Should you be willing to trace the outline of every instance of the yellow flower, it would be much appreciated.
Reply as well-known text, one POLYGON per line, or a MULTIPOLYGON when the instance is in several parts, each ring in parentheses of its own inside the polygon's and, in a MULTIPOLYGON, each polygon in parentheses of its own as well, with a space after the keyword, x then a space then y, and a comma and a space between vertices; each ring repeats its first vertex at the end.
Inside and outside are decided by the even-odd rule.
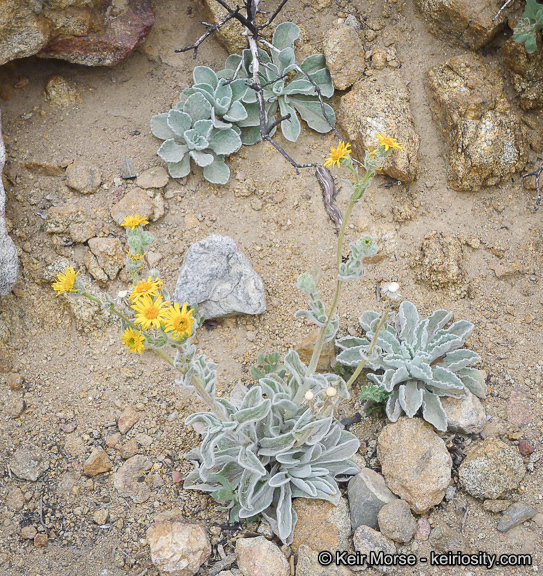
POLYGON ((68 266, 70 267, 66 267, 64 273, 59 273, 57 277, 58 281, 52 284, 52 288, 57 291, 57 295, 67 292, 76 292, 78 291, 74 286, 76 276, 79 274, 79 271, 76 273, 72 266, 68 266))
POLYGON ((163 312, 164 307, 168 305, 168 302, 164 302, 161 297, 157 297, 154 302, 150 295, 145 295, 138 301, 134 303, 131 307, 136 313, 135 323, 141 325, 143 331, 152 328, 159 328, 161 324, 161 315, 163 312))
POLYGON ((340 161, 343 159, 348 158, 351 152, 351 148, 350 144, 346 144, 340 140, 337 148, 331 147, 329 155, 324 164, 324 167, 328 167, 332 166, 336 163, 338 168, 340 167, 340 161))
POLYGON ((144 349, 144 342, 145 338, 141 332, 129 327, 124 331, 122 338, 123 345, 129 349, 129 352, 137 353, 141 354, 144 349))
POLYGON ((163 314, 165 332, 172 332, 171 336, 174 339, 182 338, 186 335, 189 338, 192 334, 192 326, 195 320, 192 317, 193 310, 191 309, 187 312, 187 303, 184 303, 181 310, 178 303, 174 303, 163 314))
POLYGON ((162 281, 157 278, 154 281, 150 275, 147 280, 143 280, 139 281, 137 285, 133 289, 130 295, 130 300, 134 302, 142 298, 147 295, 152 296, 159 296, 158 291, 162 285, 162 281))
POLYGON ((126 216, 121 226, 130 228, 133 230, 138 226, 148 224, 148 220, 144 217, 137 214, 134 216, 126 216))
POLYGON ((385 153, 391 148, 399 151, 403 150, 404 147, 397 142, 396 139, 387 136, 381 133, 376 133, 375 138, 379 141, 379 145, 385 148, 385 153))

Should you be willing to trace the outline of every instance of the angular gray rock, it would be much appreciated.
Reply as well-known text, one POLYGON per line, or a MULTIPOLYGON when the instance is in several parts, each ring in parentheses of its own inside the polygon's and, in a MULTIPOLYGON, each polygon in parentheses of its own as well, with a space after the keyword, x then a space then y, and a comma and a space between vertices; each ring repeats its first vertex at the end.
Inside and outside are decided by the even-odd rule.
POLYGON ((468 546, 467 540, 460 533, 445 525, 446 526, 439 526, 432 530, 429 539, 432 546, 439 552, 445 553, 450 552, 464 551, 467 552, 468 546))
POLYGON ((483 406, 480 400, 468 390, 466 390, 467 394, 465 398, 441 397, 443 407, 447 415, 447 427, 449 431, 464 434, 479 434, 483 429, 486 423, 486 414, 483 406))
MULTIPOLYGON (((369 556, 371 551, 378 555, 381 552, 387 555, 396 553, 396 548, 394 542, 379 532, 367 526, 361 526, 355 530, 353 537, 353 544, 356 551, 369 556)), ((374 568, 381 572, 387 573, 396 569, 392 567, 375 565, 374 568)))
POLYGON ((180 270, 174 295, 174 300, 181 304, 186 302, 191 305, 198 304, 200 313, 207 319, 240 314, 262 314, 266 309, 266 302, 264 286, 261 278, 254 270, 248 259, 239 249, 234 239, 223 235, 213 234, 202 240, 191 245, 186 254, 180 270))
POLYGON ((380 511, 378 515, 378 521, 380 530, 383 535, 396 542, 403 543, 411 542, 417 531, 417 524, 411 512, 409 505, 403 500, 396 499, 386 504, 380 511))
POLYGON ((382 476, 370 469, 364 468, 348 482, 348 495, 352 527, 353 531, 362 525, 368 526, 374 529, 378 527, 378 516, 379 512, 385 504, 392 502, 398 498, 388 489, 382 476))
POLYGON ((16 450, 9 463, 11 471, 19 478, 24 480, 35 481, 49 468, 49 463, 48 454, 39 447, 32 445, 23 445, 16 450))
POLYGON ((524 477, 526 470, 521 456, 517 450, 509 446, 500 440, 493 438, 488 438, 473 448, 462 463, 459 469, 459 477, 462 487, 471 495, 480 499, 499 499, 508 492, 517 488, 524 477))
POLYGON ((5 147, 2 136, 2 124, 0 115, 0 297, 10 293, 17 280, 18 266, 18 258, 15 246, 8 234, 5 219, 5 192, 2 179, 2 174, 6 158, 5 147))
POLYGON ((497 529, 502 532, 505 532, 529 519, 533 518, 537 513, 538 511, 522 503, 518 502, 511 505, 508 509, 503 512, 502 518, 498 524, 497 529))

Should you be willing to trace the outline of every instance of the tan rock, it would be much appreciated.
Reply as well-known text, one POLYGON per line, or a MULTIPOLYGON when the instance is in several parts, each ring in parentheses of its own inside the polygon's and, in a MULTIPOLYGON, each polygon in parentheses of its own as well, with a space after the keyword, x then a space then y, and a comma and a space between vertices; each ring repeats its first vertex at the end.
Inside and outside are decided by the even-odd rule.
POLYGON ((143 455, 136 455, 129 459, 114 473, 113 478, 114 486, 121 496, 129 497, 136 503, 142 503, 148 500, 151 494, 149 485, 144 481, 146 472, 150 470, 152 466, 151 462, 143 455))
POLYGON ((383 77, 371 78, 359 80, 348 94, 341 97, 337 113, 338 125, 359 157, 363 158, 366 149, 373 149, 379 144, 374 135, 380 132, 394 138, 405 147, 402 151, 394 151, 386 161, 383 171, 393 178, 410 183, 416 179, 418 171, 418 154, 420 138, 415 130, 407 88, 395 78, 383 77))
MULTIPOLYGON (((244 28, 237 20, 232 19, 219 29, 215 35, 220 44, 231 54, 241 54, 244 49, 248 48, 246 36, 242 36, 244 28)), ((202 6, 202 15, 207 23, 215 24, 222 20, 226 14, 226 9, 222 7, 219 3, 214 0, 204 0, 202 6)))
MULTIPOLYGON (((318 335, 318 330, 314 330, 299 344, 295 347, 295 351, 299 354, 300 358, 304 364, 309 365, 314 348, 318 335)), ((329 342, 324 344, 317 368, 317 371, 324 372, 330 371, 331 367, 335 362, 335 346, 333 342, 329 342)))
POLYGON ((111 215, 114 221, 120 225, 127 216, 133 216, 137 214, 146 218, 150 219, 154 212, 154 205, 148 194, 139 188, 135 188, 129 192, 116 204, 111 209, 111 215))
POLYGON ((144 171, 136 178, 136 185, 143 189, 163 188, 169 183, 169 176, 166 170, 163 167, 157 166, 144 171))
POLYGON ((24 495, 22 491, 19 487, 15 486, 8 491, 6 496, 5 503, 8 509, 12 511, 20 511, 24 507, 25 503, 24 495))
POLYGON ((419 255, 416 257, 415 262, 419 268, 418 275, 419 279, 427 283, 434 288, 440 288, 458 284, 464 281, 465 274, 461 266, 463 258, 462 244, 458 238, 451 236, 446 236, 441 232, 435 231, 426 235, 421 246, 419 255))
POLYGON ((349 87, 362 77, 365 69, 365 52, 359 36, 355 29, 351 26, 344 24, 338 24, 328 31, 325 35, 323 43, 323 49, 328 67, 335 87, 341 91, 349 87))
POLYGON ((290 570, 289 563, 277 545, 269 541, 263 535, 255 538, 241 538, 236 541, 236 552, 239 568, 244 576, 290 576, 290 570))
POLYGON ((7 379, 7 383, 10 389, 14 391, 19 391, 23 389, 24 379, 19 373, 12 372, 8 374, 7 379))
POLYGON ((111 280, 115 279, 119 271, 124 265, 125 255, 120 239, 109 237, 107 238, 91 238, 88 242, 89 248, 97 260, 99 266, 111 280))
POLYGON ((25 164, 25 168, 30 171, 36 173, 48 176, 59 176, 64 174, 64 168, 56 161, 26 161, 25 164))
POLYGON ((479 398, 466 389, 466 398, 441 397, 442 405, 447 415, 447 429, 453 432, 464 434, 479 434, 483 429, 486 423, 486 415, 485 410, 479 398))
POLYGON ((107 211, 101 208, 94 207, 93 209, 83 208, 73 203, 67 203, 52 207, 47 211, 48 217, 46 221, 46 230, 48 233, 61 234, 68 234, 74 242, 83 243, 93 237, 100 235, 103 228, 108 218, 107 211))
POLYGON ((48 538, 47 534, 41 533, 34 535, 34 546, 38 548, 48 547, 48 538))
POLYGON ((119 430, 121 434, 125 434, 137 423, 139 419, 139 415, 137 410, 132 406, 128 406, 121 415, 118 420, 118 424, 119 430))
POLYGON ((109 458, 104 450, 100 448, 94 448, 90 455, 85 462, 83 470, 85 474, 89 476, 93 476, 110 471, 112 468, 112 464, 109 458))
POLYGON ((86 162, 78 160, 67 167, 66 172, 66 182, 69 187, 83 194, 92 194, 97 191, 102 181, 101 173, 98 168, 86 162))
POLYGON ((45 99, 55 106, 61 108, 72 106, 83 101, 79 91, 73 83, 60 75, 55 75, 48 80, 45 90, 45 99))
POLYGON ((134 456, 138 453, 138 444, 136 439, 132 438, 127 442, 120 447, 120 454, 123 459, 128 459, 134 456))
POLYGON ((34 539, 37 533, 37 531, 35 527, 31 525, 22 528, 21 532, 21 536, 25 539, 30 539, 28 540, 34 539))
POLYGON ((106 523, 109 516, 109 511, 106 509, 99 509, 101 510, 96 510, 93 515, 93 520, 96 524, 101 525, 107 524, 106 523))
POLYGON ((161 575, 174 576, 192 576, 197 573, 200 567, 207 559, 211 553, 211 545, 207 534, 203 527, 197 524, 191 524, 180 520, 174 521, 165 520, 153 523, 147 531, 147 539, 150 545, 152 562, 160 571, 161 575))

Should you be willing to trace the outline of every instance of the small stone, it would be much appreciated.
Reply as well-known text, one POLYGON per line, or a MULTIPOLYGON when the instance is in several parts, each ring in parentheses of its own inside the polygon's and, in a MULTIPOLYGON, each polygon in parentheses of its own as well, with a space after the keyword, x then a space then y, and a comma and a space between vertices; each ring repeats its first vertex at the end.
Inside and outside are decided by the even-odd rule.
POLYGON ((25 539, 30 539, 28 540, 34 539, 35 535, 36 536, 37 532, 36 528, 33 525, 29 525, 22 528, 21 532, 21 536, 25 539))
POLYGON ((146 434, 140 433, 135 436, 136 441, 140 444, 146 448, 148 448, 152 445, 153 441, 154 441, 152 437, 146 434))
POLYGON ((387 488, 383 476, 368 468, 364 468, 348 482, 348 497, 350 509, 350 514, 353 531, 361 525, 365 525, 375 529, 378 527, 378 516, 379 512, 385 504, 395 501, 397 497, 387 488))
POLYGON ((144 189, 163 188, 169 183, 169 176, 165 169, 159 166, 148 169, 140 174, 137 178, 136 182, 137 186, 144 189))
POLYGON ((16 373, 10 373, 7 377, 7 383, 10 389, 14 391, 20 391, 23 389, 24 379, 20 374, 16 373))
POLYGON ((48 547, 48 538, 47 534, 43 533, 39 533, 34 536, 34 546, 38 548, 48 547))
POLYGON ((494 264, 490 267, 493 271, 497 279, 501 279, 512 276, 523 272, 523 267, 521 263, 517 261, 514 262, 498 262, 494 264))
POLYGON ((13 487, 8 491, 5 502, 9 510, 15 511, 19 511, 24 507, 25 501, 24 495, 22 491, 19 487, 13 487))
POLYGON ((118 420, 118 427, 121 434, 125 434, 137 423, 139 419, 139 415, 136 409, 132 406, 128 406, 121 415, 118 420))
POLYGON ((236 552, 239 568, 244 576, 290 576, 290 567, 287 560, 277 545, 269 541, 264 536, 260 536, 255 538, 241 538, 236 541, 236 552))
POLYGON ((9 463, 11 471, 19 478, 24 480, 37 481, 42 474, 49 469, 49 460, 48 455, 45 451, 38 447, 33 445, 23 445, 18 448, 12 457, 9 463))
MULTIPOLYGON (((367 526, 360 526, 355 530, 353 537, 353 544, 356 551, 369 556, 372 551, 377 555, 381 553, 387 555, 396 553, 396 548, 393 541, 390 540, 385 536, 379 532, 367 526)), ((376 565, 372 567, 383 573, 391 572, 393 568, 389 566, 376 565)))
POLYGON ((83 101, 79 92, 74 83, 59 75, 55 75, 48 80, 45 89, 45 99, 55 106, 61 108, 68 107, 83 101))
POLYGON ((486 414, 483 406, 478 397, 466 389, 466 398, 441 397, 442 405, 447 415, 447 429, 452 432, 463 434, 479 434, 483 429, 486 423, 486 414))
POLYGON ((112 464, 106 452, 101 448, 94 448, 90 455, 84 463, 84 473, 88 476, 93 476, 110 471, 112 468, 112 464))
MULTIPOLYGON (((295 346, 295 350, 304 364, 308 365, 310 362, 318 335, 318 328, 309 334, 301 343, 295 346)), ((324 372, 329 372, 335 363, 335 346, 334 342, 328 342, 323 345, 322 352, 317 367, 317 371, 324 372)))
POLYGON ((121 242, 118 238, 91 238, 88 242, 89 249, 95 257, 99 267, 106 274, 109 279, 114 280, 124 265, 125 255, 121 242))
POLYGON ((85 162, 77 160, 66 169, 66 182, 69 187, 83 194, 92 194, 97 191, 102 181, 102 176, 99 169, 85 162))
POLYGON ((507 405, 507 419, 512 425, 520 427, 527 426, 531 421, 531 414, 525 391, 518 386, 515 386, 510 395, 507 405))
POLYGON ((240 251, 232 237, 214 234, 192 244, 186 253, 180 269, 173 300, 181 304, 188 302, 198 304, 200 312, 206 319, 241 314, 262 314, 266 309, 265 289, 261 278, 254 270, 247 257, 240 251))
POLYGON ((321 565, 318 560, 319 552, 313 550, 304 544, 299 547, 296 569, 296 576, 352 576, 353 572, 345 566, 332 564, 328 566, 321 565))
POLYGON ((426 518, 419 518, 417 521, 417 531, 415 535, 415 539, 422 541, 428 540, 431 530, 430 524, 426 518))
POLYGON ((152 563, 159 569, 161 574, 169 576, 192 576, 197 573, 200 567, 211 554, 211 547, 208 535, 202 526, 181 521, 171 521, 165 520, 156 522, 147 530, 147 539, 150 546, 152 563))
POLYGON ((128 459, 134 456, 138 453, 138 444, 137 439, 133 438, 120 447, 120 454, 123 459, 128 459))
POLYGON ((122 179, 131 179, 136 178, 137 174, 136 174, 134 166, 132 160, 128 158, 124 158, 121 164, 120 175, 122 179))
POLYGON ((126 461, 113 475, 113 483, 120 496, 130 497, 136 503, 142 503, 148 500, 151 494, 149 486, 145 481, 145 473, 151 469, 152 465, 150 461, 143 455, 136 455, 126 461))
POLYGON ((387 58, 385 50, 374 50, 372 54, 372 60, 373 68, 377 70, 383 70, 387 65, 387 58))
POLYGON ((491 512, 496 513, 502 512, 508 508, 512 503, 508 500, 503 500, 495 499, 497 500, 488 499, 484 501, 483 506, 485 509, 491 512))
POLYGON ((464 281, 465 275, 462 265, 464 258, 462 249, 462 245, 459 239, 453 236, 447 236, 439 231, 434 231, 425 236, 420 248, 420 252, 415 259, 415 262, 419 268, 418 275, 419 279, 427 283, 432 287, 436 289, 460 284, 464 281))
POLYGON ((411 512, 409 505, 403 500, 396 499, 384 505, 379 512, 378 519, 379 528, 382 534, 393 541, 401 543, 406 543, 411 541, 417 532, 417 524, 411 512))
POLYGON ((429 541, 436 550, 443 553, 450 552, 463 551, 467 549, 468 545, 466 539, 461 534, 447 526, 438 526, 430 533, 429 541))
POLYGON ((533 444, 528 440, 526 439, 520 439, 518 445, 519 451, 523 457, 524 457, 528 456, 534 452, 535 448, 533 444))
POLYGON ((153 214, 155 208, 152 201, 147 194, 139 188, 136 188, 127 193, 120 201, 111 208, 111 216, 116 223, 121 225, 124 220, 127 216, 134 216, 137 214, 145 218, 150 219, 153 214))
POLYGON ((338 24, 325 34, 323 42, 323 49, 327 64, 335 87, 341 91, 349 87, 362 77, 365 69, 365 52, 359 36, 356 30, 352 27, 346 24, 338 24))
POLYGON ((10 410, 10 417, 15 419, 20 417, 23 414, 27 407, 25 400, 22 398, 17 398, 12 404, 10 410))
POLYGON ((110 435, 106 438, 106 445, 111 448, 113 448, 119 444, 121 440, 121 434, 119 433, 115 433, 110 435))
POLYGON ((59 176, 64 174, 64 168, 55 161, 26 161, 25 164, 25 168, 32 172, 48 176, 59 176))
POLYGON ((497 499, 518 487, 526 472, 522 458, 518 452, 500 440, 493 438, 488 438, 473 448, 462 463, 459 469, 459 478, 462 486, 472 496, 482 499, 497 499))
POLYGON ((109 515, 109 511, 106 509, 102 509, 100 510, 96 510, 93 515, 93 520, 96 524, 101 525, 105 525, 108 519, 109 515))
POLYGON ((533 518, 537 513, 538 511, 522 503, 518 502, 511 505, 508 509, 503 512, 503 516, 497 526, 497 529, 502 532, 506 532, 512 528, 521 524, 525 521, 533 518))

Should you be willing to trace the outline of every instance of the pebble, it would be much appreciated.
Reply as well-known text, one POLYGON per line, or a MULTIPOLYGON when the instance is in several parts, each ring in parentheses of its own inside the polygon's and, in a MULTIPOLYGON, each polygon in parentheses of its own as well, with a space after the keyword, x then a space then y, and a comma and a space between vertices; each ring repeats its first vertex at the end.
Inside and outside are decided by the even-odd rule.
POLYGON ((507 406, 507 419, 512 425, 520 427, 527 426, 531 421, 531 414, 525 391, 519 387, 517 385, 512 391, 509 398, 507 406))
POLYGON ((120 447, 120 454, 122 458, 126 460, 134 456, 138 453, 139 448, 138 447, 138 443, 136 438, 132 438, 120 447))
POLYGON ((150 487, 145 481, 141 481, 147 471, 151 470, 152 464, 144 455, 136 455, 126 461, 113 475, 113 480, 114 486, 121 496, 129 497, 136 503, 142 503, 148 500, 151 494, 150 487))
POLYGON ((530 441, 526 439, 520 439, 519 442, 518 447, 519 451, 523 457, 529 456, 530 455, 534 452, 535 448, 533 444, 530 441))
POLYGON ((15 511, 19 511, 24 507, 25 501, 24 495, 22 491, 19 487, 15 486, 10 489, 7 494, 5 502, 9 510, 15 511))
POLYGON ((25 400, 21 398, 17 398, 12 404, 10 410, 10 416, 14 419, 19 418, 23 414, 27 407, 25 400))
POLYGON ((287 560, 277 545, 269 541, 263 536, 259 536, 255 538, 241 538, 236 541, 236 552, 238 560, 238 565, 244 576, 290 576, 290 567, 287 560))
POLYGON ((429 541, 436 550, 444 553, 449 552, 464 551, 468 548, 468 544, 465 538, 458 532, 446 526, 440 525, 431 531, 429 541))
POLYGON ((507 510, 503 511, 503 516, 496 528, 501 532, 505 532, 529 519, 533 518, 537 513, 538 511, 522 503, 518 502, 511 505, 507 510))
POLYGON ((45 89, 45 99, 55 106, 62 108, 71 106, 82 101, 81 95, 75 85, 70 81, 59 75, 55 75, 48 80, 45 89))
POLYGON ((28 444, 20 447, 16 450, 9 463, 11 471, 19 478, 25 480, 36 481, 43 473, 49 469, 49 461, 48 454, 43 450, 36 446, 28 444))
POLYGON ((108 519, 109 515, 109 511, 106 509, 99 509, 101 510, 96 510, 93 515, 93 519, 96 524, 101 525, 105 525, 108 519))
POLYGON ((396 500, 396 496, 387 488, 383 476, 370 469, 364 468, 348 482, 348 496, 352 529, 354 530, 360 526, 365 525, 375 529, 378 527, 378 515, 383 506, 388 503, 396 500))
POLYGON ((137 423, 139 419, 139 415, 137 411, 133 406, 130 406, 125 409, 121 415, 118 420, 118 427, 121 434, 125 434, 137 423))
POLYGON ((16 373, 10 373, 7 377, 7 383, 10 389, 14 391, 20 391, 23 389, 24 379, 20 374, 16 373))
POLYGON ((483 429, 486 423, 486 415, 482 402, 472 393, 466 389, 466 397, 462 398, 444 397, 441 398, 442 405, 447 415, 447 430, 461 434, 479 434, 483 429))
POLYGON ((485 509, 491 512, 496 513, 502 512, 508 508, 511 504, 511 500, 488 499, 484 501, 483 506, 485 509))
POLYGON ((34 536, 34 546, 38 548, 48 547, 48 536, 43 533, 39 533, 34 536))
POLYGON ((125 157, 121 164, 120 171, 120 175, 122 179, 132 179, 137 176, 132 160, 129 158, 125 157))
POLYGON ((406 543, 412 540, 417 531, 417 524, 408 505, 404 500, 396 499, 384 505, 379 512, 378 517, 378 522, 380 530, 383 535, 396 542, 402 543, 406 543))
POLYGON ((112 464, 106 452, 101 448, 94 448, 90 455, 85 462, 83 467, 84 473, 88 476, 93 476, 110 471, 112 468, 112 464))
POLYGON ((192 576, 197 573, 200 567, 207 559, 211 553, 211 546, 208 535, 202 526, 181 521, 173 521, 166 520, 153 523, 147 531, 147 539, 151 552, 151 560, 163 576, 192 576))
POLYGON ((417 540, 424 541, 428 540, 431 531, 431 527, 429 521, 425 518, 419 518, 417 521, 417 531, 415 537, 417 540))
POLYGON ((32 525, 28 525, 30 526, 25 526, 21 531, 21 536, 25 539, 32 539, 36 536, 37 532, 36 528, 32 525))
POLYGON ((145 218, 150 219, 153 214, 155 208, 152 201, 149 197, 148 194, 139 188, 136 188, 127 193, 120 201, 111 208, 111 216, 116 223, 120 225, 127 216, 133 216, 137 214, 145 218))
POLYGON ((102 182, 102 175, 98 168, 85 162, 77 160, 66 168, 66 184, 71 188, 85 195, 95 193, 102 182))
POLYGON ((121 440, 122 437, 120 433, 116 433, 109 435, 106 439, 106 446, 112 448, 113 448, 118 445, 121 440))
MULTIPOLYGON (((379 532, 367 526, 360 526, 355 530, 353 537, 353 544, 356 551, 369 556, 370 552, 378 554, 382 552, 385 554, 396 554, 396 548, 394 542, 379 532)), ((381 572, 385 573, 389 572, 394 568, 385 566, 376 566, 373 567, 381 572)))
POLYGON ((95 257, 98 265, 102 271, 106 274, 109 279, 114 280, 119 272, 123 267, 125 263, 125 253, 122 245, 120 239, 111 237, 100 237, 96 238, 92 238, 88 240, 88 246, 91 252, 95 257))
POLYGON ((143 171, 137 178, 136 181, 137 186, 144 189, 164 188, 169 182, 169 176, 165 169, 159 166, 143 171))

